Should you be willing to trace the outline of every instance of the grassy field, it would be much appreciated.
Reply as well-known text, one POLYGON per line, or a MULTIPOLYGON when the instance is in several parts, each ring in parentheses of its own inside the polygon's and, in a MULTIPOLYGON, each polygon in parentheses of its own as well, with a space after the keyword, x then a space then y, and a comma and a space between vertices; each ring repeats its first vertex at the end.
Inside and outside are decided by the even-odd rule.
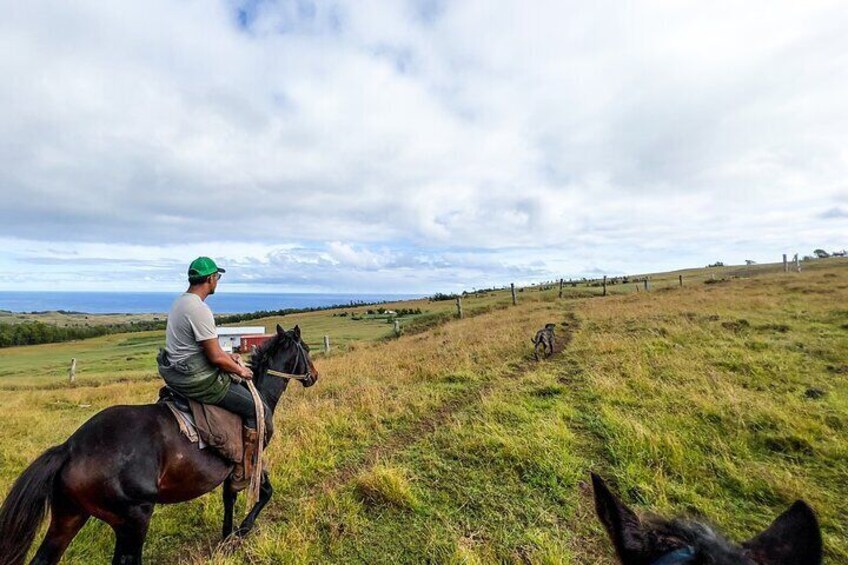
POLYGON ((0 348, 0 389, 40 388, 45 387, 66 387, 70 360, 75 357, 78 363, 77 386, 89 386, 105 382, 150 379, 157 377, 155 354, 164 341, 164 332, 159 331, 109 335, 85 340, 51 344, 5 348, 0 348))
POLYGON ((120 324, 127 324, 135 322, 144 322, 164 320, 165 316, 161 314, 93 314, 60 312, 18 313, 0 310, 0 323, 38 322, 65 327, 70 326, 90 326, 120 324))
MULTIPOLYGON (((77 341, 31 346, 0 348, 0 390, 65 386, 71 358, 77 358, 77 384, 81 387, 113 381, 144 380, 158 379, 155 360, 156 352, 164 343, 164 330, 124 334, 117 334, 77 341)), ((257 319, 231 325, 264 326, 269 333, 279 324, 289 328, 299 324, 303 331, 303 337, 317 355, 321 355, 324 335, 330 336, 332 353, 344 352, 355 344, 383 340, 394 336, 393 325, 384 318, 367 315, 368 310, 375 310, 376 306, 328 310, 257 319)), ((422 313, 398 318, 402 331, 414 331, 416 327, 425 328, 442 322, 456 311, 455 301, 440 301, 414 300, 381 305, 388 309, 421 309, 422 313)), ((507 292, 465 297, 464 308, 469 315, 506 305, 510 300, 507 292)), ((530 300, 540 300, 544 297, 534 292, 530 300)))
MULTIPOLYGON (((684 271, 684 288, 677 288, 677 273, 651 276, 651 292, 635 291, 636 284, 612 286, 604 299, 598 287, 567 287, 566 299, 557 299, 558 289, 525 288, 512 308, 507 291, 465 300, 467 319, 445 321, 453 302, 413 304, 430 312, 418 320, 427 330, 388 340, 390 324, 349 320, 324 312, 283 317, 285 328, 299 323, 313 344, 323 335, 337 336, 342 348, 316 360, 323 379, 311 390, 293 386, 283 399, 277 418, 278 435, 267 453, 276 494, 260 521, 259 531, 237 547, 217 546, 222 508, 217 492, 187 504, 157 508, 144 554, 152 562, 208 563, 409 562, 613 563, 611 547, 594 515, 587 471, 600 472, 636 509, 703 514, 735 540, 756 534, 797 497, 806 499, 817 511, 822 524, 828 563, 848 563, 848 527, 843 506, 848 494, 848 260, 812 262, 802 273, 782 274, 773 266, 684 271), (564 350, 551 360, 532 362, 529 338, 545 322, 555 322, 564 350)), ((22 469, 46 447, 60 442, 86 419, 109 404, 148 402, 159 387, 151 357, 162 336, 156 332, 0 351, 0 386, 12 389, 0 396, 0 410, 8 416, 0 430, 0 491, 5 491, 22 469), (64 358, 87 355, 78 386, 60 387, 64 358)), ((113 545, 110 528, 91 520, 66 554, 67 563, 107 562, 113 545)))
MULTIPOLYGON (((76 358, 78 362, 77 379, 82 386, 116 380, 121 381, 158 378, 155 369, 155 353, 164 342, 164 331, 107 336, 65 343, 0 349, 0 390, 63 385, 71 359, 76 358)), ((343 308, 251 320, 238 325, 263 326, 270 332, 278 323, 287 328, 299 324, 303 330, 305 339, 317 354, 322 348, 324 335, 329 336, 333 353, 345 352, 354 344, 387 339, 393 337, 393 326, 384 319, 369 318, 365 312, 377 306, 343 308)), ((644 285, 639 278, 648 277, 650 291, 665 291, 679 286, 678 276, 684 276, 684 285, 700 285, 706 281, 721 283, 736 278, 778 273, 783 267, 777 264, 764 264, 747 267, 734 266, 704 269, 690 269, 667 273, 635 275, 628 284, 609 284, 607 291, 610 296, 644 292, 644 285)), ((163 316, 158 314, 124 316, 116 314, 92 315, 51 312, 39 314, 16 314, 0 311, 0 322, 40 321, 45 323, 63 325, 107 324, 133 320, 151 320, 163 316)), ((456 312, 455 300, 429 301, 425 299, 397 302, 384 305, 388 309, 421 309, 423 314, 399 318, 402 331, 417 331, 443 322, 456 312)), ((470 293, 462 298, 464 311, 470 316, 511 304, 510 290, 470 293)), ((519 288, 516 293, 522 303, 555 300, 559 294, 558 283, 519 288)), ((602 291, 599 281, 575 281, 574 286, 566 284, 563 290, 564 298, 584 298, 600 296, 602 291)), ((804 265, 814 271, 831 264, 841 265, 839 259, 804 265)))

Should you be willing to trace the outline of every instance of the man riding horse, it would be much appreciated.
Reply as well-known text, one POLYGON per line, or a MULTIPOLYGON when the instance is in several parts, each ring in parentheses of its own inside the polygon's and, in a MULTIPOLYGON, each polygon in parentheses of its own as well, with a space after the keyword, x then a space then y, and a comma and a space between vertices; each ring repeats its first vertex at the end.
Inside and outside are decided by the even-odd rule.
MULTIPOLYGON (((257 517, 272 497, 273 490, 268 472, 262 469, 258 498, 237 529, 232 521, 238 490, 233 483, 233 462, 212 449, 202 449, 186 437, 167 403, 111 406, 97 413, 76 430, 65 442, 47 449, 26 468, 11 487, 0 509, 0 565, 22 565, 49 508, 50 524, 31 562, 38 565, 55 565, 84 524, 92 517, 107 523, 115 532, 114 565, 140 565, 154 505, 178 503, 194 499, 223 485, 223 537, 246 535, 254 527, 257 517)), ((264 407, 268 425, 286 388, 292 379, 310 388, 319 378, 297 325, 288 331, 277 325, 275 334, 253 352, 247 370, 236 357, 224 353, 217 342, 214 318, 203 300, 214 292, 222 270, 209 258, 199 258, 189 267, 189 291, 177 298, 169 316, 165 350, 159 354, 160 372, 171 387, 186 396, 214 403, 239 414, 249 429, 245 434, 250 442, 257 436, 254 403, 242 384, 233 382, 233 376, 252 381, 264 407)), ((244 482, 251 476, 243 469, 237 472, 244 482)))
MULTIPOLYGON (((241 379, 250 380, 253 376, 252 371, 243 365, 238 355, 225 353, 219 344, 213 313, 204 300, 214 294, 224 269, 218 267, 212 259, 207 257, 199 257, 190 264, 188 271, 189 288, 174 301, 167 319, 165 348, 160 351, 158 358, 159 372, 169 387, 184 396, 205 404, 213 404, 240 415, 244 421, 243 437, 245 454, 242 465, 237 463, 233 473, 233 485, 237 490, 246 487, 251 475, 258 442, 256 419, 256 407, 251 394, 241 379), (233 375, 240 381, 235 383, 233 375)), ((266 408, 264 413, 269 416, 272 412, 266 408)), ((268 421, 266 428, 272 425, 268 421)))

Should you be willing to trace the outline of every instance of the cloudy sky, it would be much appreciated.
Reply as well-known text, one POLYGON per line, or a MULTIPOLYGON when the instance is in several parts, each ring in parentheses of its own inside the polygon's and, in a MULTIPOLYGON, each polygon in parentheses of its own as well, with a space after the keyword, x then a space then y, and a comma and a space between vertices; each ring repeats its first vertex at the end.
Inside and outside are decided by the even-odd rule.
POLYGON ((181 287, 187 263, 198 254, 211 255, 227 267, 229 291, 432 292, 572 276, 630 273, 750 259, 778 261, 781 254, 848 247, 848 3, 835 2, 602 2, 455 0, 315 1, 157 0, 128 2, 30 0, 5 7, 0 32, 0 290, 169 290, 181 287))

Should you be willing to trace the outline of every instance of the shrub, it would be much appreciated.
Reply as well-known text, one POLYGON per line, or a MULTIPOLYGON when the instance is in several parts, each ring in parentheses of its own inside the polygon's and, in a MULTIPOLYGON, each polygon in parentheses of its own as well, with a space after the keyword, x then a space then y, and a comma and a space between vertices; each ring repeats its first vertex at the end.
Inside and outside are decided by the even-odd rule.
POLYGON ((408 479, 404 470, 396 467, 379 464, 357 476, 355 483, 355 491, 359 498, 368 506, 392 506, 403 509, 414 509, 418 503, 408 479))

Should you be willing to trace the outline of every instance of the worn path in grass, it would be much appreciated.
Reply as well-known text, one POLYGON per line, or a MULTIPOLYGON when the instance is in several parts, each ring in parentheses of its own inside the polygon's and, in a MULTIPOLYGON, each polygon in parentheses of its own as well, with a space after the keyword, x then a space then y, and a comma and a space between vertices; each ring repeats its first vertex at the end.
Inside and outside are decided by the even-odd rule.
MULTIPOLYGON (((485 396, 496 386, 520 379, 536 367, 536 363, 527 357, 516 361, 508 371, 462 390, 431 413, 427 414, 408 428, 399 430, 367 450, 361 459, 345 465, 334 474, 321 483, 315 492, 328 492, 343 485, 365 470, 373 467, 383 461, 391 458, 450 422, 460 413, 481 400, 485 396)), ((554 353, 560 355, 572 338, 572 332, 576 328, 572 317, 560 324, 554 353)))
MULTIPOLYGON (((419 420, 412 428, 394 434, 384 442, 369 449, 360 463, 348 465, 323 485, 324 490, 340 485, 354 476, 358 471, 371 466, 382 459, 388 458, 441 427, 459 412, 468 408, 472 403, 477 403, 497 385, 519 380, 537 367, 537 361, 531 360, 527 352, 520 354, 505 373, 484 381, 476 386, 472 386, 460 392, 432 413, 419 420)), ((559 323, 553 353, 558 356, 566 349, 573 337, 573 332, 578 328, 573 314, 569 313, 564 321, 559 323)), ((548 312, 557 309, 547 308, 548 312)))

